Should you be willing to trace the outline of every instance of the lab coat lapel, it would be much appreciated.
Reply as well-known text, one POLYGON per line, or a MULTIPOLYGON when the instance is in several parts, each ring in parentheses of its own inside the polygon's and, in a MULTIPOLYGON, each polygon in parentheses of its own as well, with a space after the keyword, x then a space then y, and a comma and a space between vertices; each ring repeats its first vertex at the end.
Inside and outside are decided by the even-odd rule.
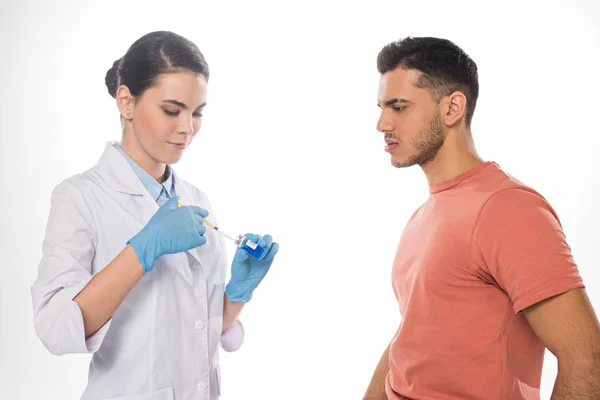
POLYGON ((99 171, 107 187, 116 193, 113 192, 110 197, 117 202, 123 211, 137 221, 140 229, 145 225, 158 208, 157 204, 152 202, 148 193, 144 188, 142 183, 126 160, 114 146, 114 142, 109 142, 106 146, 105 150, 98 163, 99 171))
MULTIPOLYGON (((110 197, 119 205, 126 215, 132 218, 136 221, 137 232, 143 228, 160 207, 146 189, 127 161, 114 146, 113 142, 107 144, 105 151, 98 164, 100 173, 107 186, 116 192, 110 197)), ((164 267, 171 268, 176 268, 190 285, 193 281, 193 277, 188 264, 187 256, 183 253, 162 256, 169 265, 164 267)))
MULTIPOLYGON (((188 205, 201 206, 195 202, 194 197, 190 192, 189 188, 182 184, 179 180, 173 169, 172 170, 176 195, 180 196, 179 197, 179 202, 184 205, 188 205)), ((200 256, 197 247, 189 250, 188 249, 188 253, 202 266, 203 263, 200 256)))

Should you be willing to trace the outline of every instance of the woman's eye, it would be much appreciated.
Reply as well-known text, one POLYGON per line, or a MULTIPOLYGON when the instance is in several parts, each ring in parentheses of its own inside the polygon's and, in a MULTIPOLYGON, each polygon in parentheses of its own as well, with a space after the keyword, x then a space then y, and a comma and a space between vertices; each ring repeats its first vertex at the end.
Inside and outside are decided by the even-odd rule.
MULTIPOLYGON (((166 109, 163 109, 164 112, 169 116, 175 117, 179 115, 180 112, 178 111, 170 111, 166 109)), ((203 115, 200 113, 194 113, 191 115, 195 118, 201 118, 203 115)))
POLYGON ((163 110, 167 115, 172 116, 177 116, 179 113, 179 111, 171 111, 164 109, 163 110))

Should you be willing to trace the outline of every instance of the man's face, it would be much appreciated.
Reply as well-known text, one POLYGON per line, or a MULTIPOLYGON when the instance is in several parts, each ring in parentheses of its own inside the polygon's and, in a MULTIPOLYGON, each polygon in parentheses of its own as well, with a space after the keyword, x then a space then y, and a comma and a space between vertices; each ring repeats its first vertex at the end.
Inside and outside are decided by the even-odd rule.
POLYGON ((422 72, 412 69, 398 68, 381 75, 378 96, 378 105, 381 109, 381 115, 377 124, 377 130, 385 134, 384 139, 386 143, 385 151, 390 152, 392 165, 398 168, 408 167, 414 165, 423 166, 433 160, 444 143, 444 127, 442 123, 438 105, 428 90, 416 86, 419 77, 422 72))

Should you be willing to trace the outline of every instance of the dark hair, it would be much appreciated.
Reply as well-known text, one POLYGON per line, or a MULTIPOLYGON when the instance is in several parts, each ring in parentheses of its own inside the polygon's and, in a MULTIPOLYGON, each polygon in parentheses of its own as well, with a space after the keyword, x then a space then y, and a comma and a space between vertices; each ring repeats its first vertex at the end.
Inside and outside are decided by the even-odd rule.
POLYGON ((390 43, 383 47, 377 58, 377 70, 382 74, 400 67, 417 70, 422 73, 416 86, 430 90, 436 102, 455 91, 459 90, 465 95, 467 103, 466 118, 467 127, 470 126, 475 109, 479 91, 477 65, 465 52, 450 40, 431 37, 407 37, 407 38, 390 43))
POLYGON ((120 85, 126 85, 133 96, 139 96, 147 89, 156 83, 158 76, 165 73, 184 71, 190 71, 203 76, 209 80, 209 67, 203 55, 195 44, 182 36, 166 31, 156 31, 143 36, 133 43, 124 56, 114 62, 112 67, 106 72, 105 83, 111 96, 116 98, 116 91, 120 85))

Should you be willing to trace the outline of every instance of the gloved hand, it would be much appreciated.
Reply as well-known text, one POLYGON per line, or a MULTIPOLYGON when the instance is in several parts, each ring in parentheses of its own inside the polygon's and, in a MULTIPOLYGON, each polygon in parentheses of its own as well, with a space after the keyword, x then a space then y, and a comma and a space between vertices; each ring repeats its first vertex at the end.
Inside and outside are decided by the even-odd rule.
POLYGON ((279 247, 278 243, 274 242, 270 235, 261 236, 253 234, 247 234, 244 236, 265 248, 266 254, 263 258, 259 260, 251 256, 242 248, 237 249, 232 262, 231 271, 231 278, 226 287, 226 293, 229 301, 247 303, 252 297, 253 292, 268 272, 279 247))
POLYGON ((162 255, 182 252, 205 244, 207 239, 203 236, 206 231, 202 219, 208 217, 208 211, 199 207, 193 206, 178 207, 179 196, 174 196, 159 208, 142 230, 127 242, 132 245, 144 269, 144 274, 152 270, 157 259, 162 255))

